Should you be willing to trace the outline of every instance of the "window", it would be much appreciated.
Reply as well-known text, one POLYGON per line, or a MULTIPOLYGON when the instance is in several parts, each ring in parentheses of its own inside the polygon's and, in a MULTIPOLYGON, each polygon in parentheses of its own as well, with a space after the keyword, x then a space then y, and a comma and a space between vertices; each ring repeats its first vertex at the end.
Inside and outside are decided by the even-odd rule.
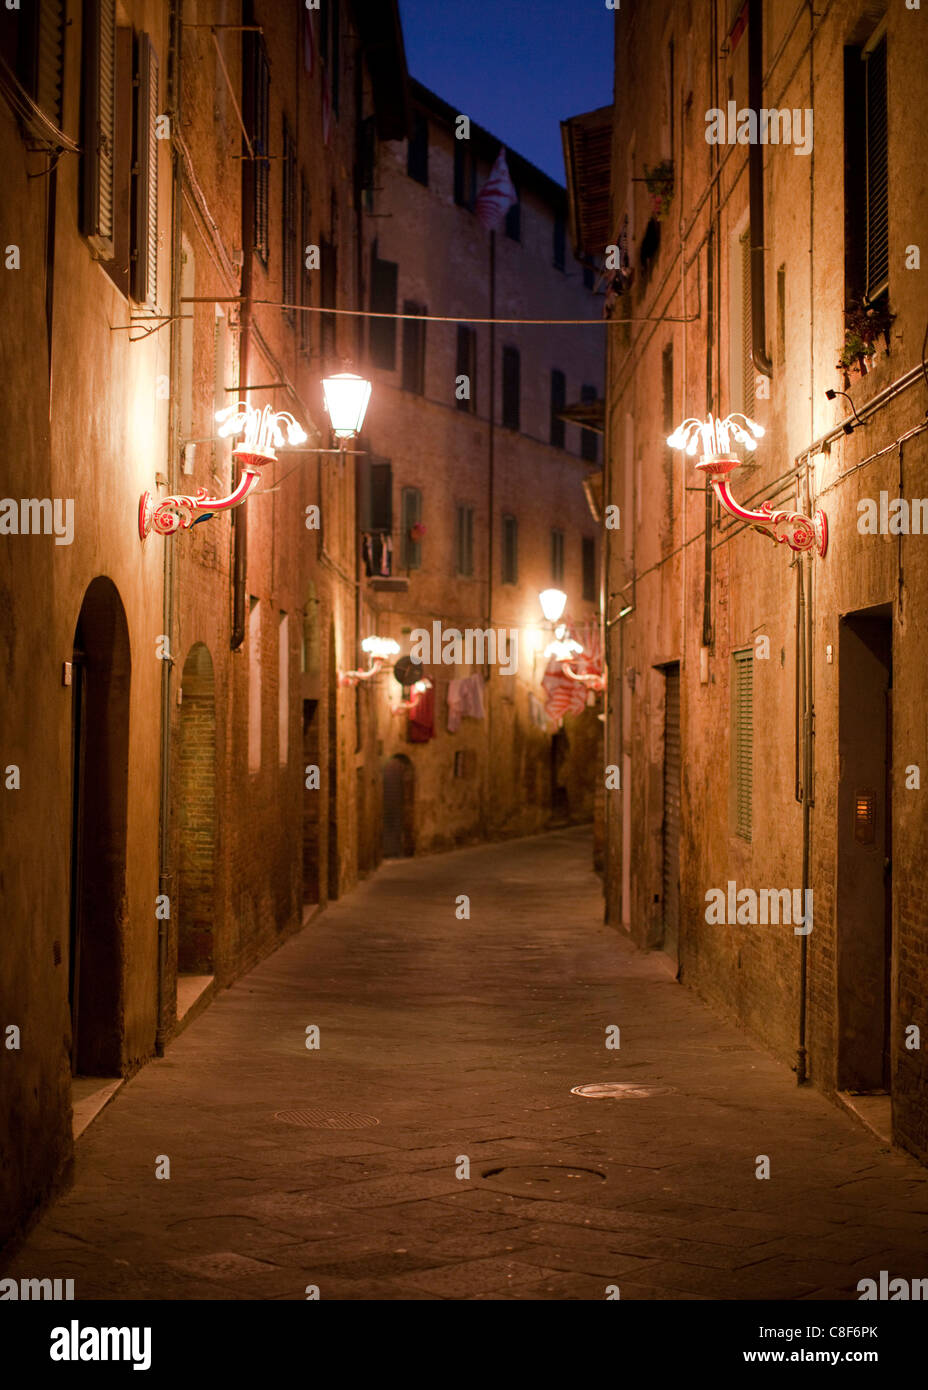
POLYGON ((466 505, 456 507, 456 572, 459 576, 472 577, 474 570, 474 507, 466 505))
POLYGON ((421 492, 418 488, 404 487, 402 491, 402 531, 403 565, 408 570, 421 568, 421 541, 412 536, 412 529, 421 519, 421 492))
POLYGON ((551 579, 556 584, 562 584, 564 577, 564 531, 554 527, 551 531, 551 579))
POLYGON ((393 527, 392 498, 392 463, 388 460, 377 458, 367 459, 363 457, 359 461, 360 483, 360 530, 367 532, 391 532, 393 527))
POLYGON ((558 369, 551 369, 551 386, 550 399, 551 403, 550 424, 550 443, 559 448, 565 448, 566 430, 565 421, 559 417, 557 412, 563 409, 566 404, 566 381, 565 374, 558 369))
POLYGON ((505 584, 516 584, 518 580, 518 525, 516 517, 510 514, 505 514, 502 519, 502 551, 501 582, 505 584))
POLYGON ((458 379, 462 377, 466 378, 465 382, 456 384, 456 405, 459 410, 476 413, 477 330, 465 325, 458 325, 457 340, 457 364, 456 375, 458 379))
POLYGON ((105 260, 112 258, 114 249, 114 207, 115 191, 114 146, 116 135, 116 33, 114 0, 101 0, 86 7, 83 27, 82 82, 81 229, 98 255, 105 260))
MULTIPOLYGON (((283 122, 282 196, 282 286, 284 303, 292 305, 296 300, 296 263, 297 249, 296 204, 296 149, 286 116, 283 122)), ((290 309, 284 311, 285 319, 293 326, 296 320, 296 310, 290 309)))
POLYGON ((261 612, 259 600, 253 596, 249 597, 248 640, 248 771, 255 774, 261 766, 261 612))
POLYGON ((566 258, 566 233, 565 220, 563 214, 556 214, 553 232, 553 264, 555 268, 564 271, 566 258))
POLYGON ((159 65, 156 53, 147 34, 140 34, 138 41, 138 68, 136 80, 135 167, 133 267, 133 297, 141 303, 153 308, 157 301, 158 204, 158 163, 159 143, 156 132, 159 107, 159 65))
POLYGON ((424 186, 428 187, 428 121, 426 116, 417 112, 414 117, 413 132, 408 141, 407 152, 407 172, 409 176, 424 186))
MULTIPOLYGON (((588 429, 581 429, 580 447, 581 457, 587 462, 596 462, 598 455, 598 439, 595 431, 588 429)), ((595 386, 586 384, 581 387, 581 401, 588 404, 594 404, 597 399, 597 391, 595 386)))
MULTIPOLYGON (((334 243, 324 238, 320 242, 321 301, 323 308, 336 308, 337 266, 337 252, 334 243)), ((336 320, 334 314, 320 314, 321 348, 326 365, 336 355, 336 320)))
MULTIPOLYGON (((424 319, 408 318, 403 320, 402 365, 402 383, 403 389, 422 395, 425 389, 425 347, 426 325, 424 319)), ((403 314, 420 315, 427 313, 426 306, 404 299, 403 314)))
POLYGON ((502 423, 504 427, 514 430, 520 430, 520 358, 519 349, 507 345, 502 351, 502 423))
POLYGON ((582 598, 586 601, 595 601, 596 593, 595 539, 591 537, 582 537, 582 598))
POLYGON ((845 107, 845 147, 844 170, 845 206, 845 305, 877 300, 887 293, 889 281, 889 204, 887 130, 887 42, 882 26, 865 46, 844 49, 845 107))
POLYGON ((287 766, 289 755, 289 622, 287 613, 283 611, 279 613, 278 636, 278 760, 281 767, 287 766))
MULTIPOLYGON (((300 181, 300 223, 301 227, 300 240, 300 305, 312 305, 311 282, 311 273, 306 266, 307 248, 311 243, 311 210, 309 190, 305 177, 301 172, 300 181)), ((311 328, 314 315, 309 313, 300 313, 300 340, 301 350, 308 356, 311 351, 311 328)))
MULTIPOLYGON (((26 92, 53 125, 60 131, 62 123, 62 85, 64 58, 64 36, 65 0, 33 0, 28 5, 8 0, 0 10, 0 51, 4 60, 26 92)), ((108 7, 111 16, 110 25, 115 23, 112 3, 108 7)))
POLYGON ((753 754, 753 648, 733 652, 733 674, 731 704, 732 734, 732 805, 734 833, 745 840, 752 840, 753 754))
POLYGON ((471 149, 469 140, 455 140, 454 153, 454 200, 457 205, 473 210, 476 198, 476 162, 471 149))
POLYGON ((263 36, 259 33, 249 32, 245 34, 247 73, 246 99, 247 123, 254 159, 251 163, 254 193, 254 210, 252 234, 254 249, 265 266, 268 262, 269 252, 268 238, 269 154, 269 65, 263 36))
MULTIPOLYGON (((372 250, 370 310, 380 313, 395 314, 397 305, 398 263, 379 259, 376 242, 372 250)), ((369 338, 372 365, 391 371, 396 368, 396 320, 391 318, 370 319, 369 338)))
POLYGON ((517 242, 521 241, 521 204, 517 194, 517 199, 508 210, 505 220, 505 233, 508 238, 517 242))

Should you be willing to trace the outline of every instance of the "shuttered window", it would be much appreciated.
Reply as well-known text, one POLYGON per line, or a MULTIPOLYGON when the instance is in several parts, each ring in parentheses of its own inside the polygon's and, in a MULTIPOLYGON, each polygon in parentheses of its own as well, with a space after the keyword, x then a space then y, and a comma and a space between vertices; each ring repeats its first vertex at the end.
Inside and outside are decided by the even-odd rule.
MULTIPOLYGON (((324 308, 336 308, 337 264, 337 254, 334 243, 322 238, 320 246, 321 286, 321 300, 324 308)), ((321 348, 326 367, 335 354, 336 344, 336 320, 333 314, 321 314, 321 348)))
POLYGON ((734 832, 740 837, 748 841, 752 839, 753 809, 753 652, 751 648, 733 653, 732 720, 732 767, 734 832))
POLYGON ((502 563, 501 582, 505 584, 516 584, 518 580, 518 525, 516 517, 512 515, 504 515, 502 519, 502 563))
POLYGON ((474 570, 474 507, 465 505, 456 507, 456 572, 459 576, 472 577, 474 570))
POLYGON ((514 430, 520 430, 520 353, 516 347, 504 347, 502 351, 502 423, 504 427, 514 430))
POLYGON ((751 276, 751 234, 749 226, 740 239, 741 253, 741 283, 742 401, 741 409, 746 415, 753 417, 755 402, 755 371, 752 348, 753 342, 751 276))
MULTIPOLYGON (((403 321, 402 370, 402 381, 403 389, 419 394, 424 394, 425 386, 425 321, 420 318, 410 318, 403 321)), ((421 315, 427 312, 426 306, 406 300, 403 306, 403 313, 413 315, 421 315)))
MULTIPOLYGON (((376 313, 395 314, 397 305, 398 263, 378 258, 376 243, 372 251, 370 308, 376 313)), ((369 332, 370 351, 372 364, 383 369, 393 371, 396 366, 396 320, 392 318, 371 318, 369 332)))
POLYGON ((63 32, 64 10, 63 0, 38 0, 34 22, 37 26, 37 40, 35 44, 35 70, 31 93, 37 104, 60 130, 62 122, 63 32))
POLYGON ((153 308, 157 302, 158 204, 158 151, 157 126, 159 91, 159 66, 157 56, 148 34, 140 34, 138 42, 138 64, 136 94, 136 127, 134 208, 133 281, 132 295, 136 300, 153 308))
POLYGON ((248 126, 254 158, 252 162, 254 194, 253 243, 254 249, 266 267, 269 256, 268 232, 269 164, 269 82, 269 66, 263 35, 249 31, 245 36, 249 79, 248 126))
POLYGON ((562 583, 564 576, 564 531, 554 527, 551 531, 551 579, 556 584, 562 583))
POLYGON ((887 45, 885 35, 867 55, 865 60, 866 134, 866 297, 872 301, 888 287, 889 273, 888 196, 887 99, 887 45))
MULTIPOLYGON (((296 208, 296 154, 295 145, 288 121, 284 117, 283 126, 282 195, 282 227, 281 232, 283 300, 285 304, 294 304, 296 300, 296 265, 297 249, 296 208)), ((296 312, 291 309, 284 311, 285 318, 292 325, 296 322, 296 312)))
POLYGON ((84 100, 81 172, 82 196, 82 231, 101 258, 108 259, 113 255, 114 220, 115 56, 116 27, 115 20, 115 0, 90 0, 84 11, 82 81, 84 100))
POLYGON ((565 373, 554 368, 551 372, 551 405, 550 428, 550 444, 560 448, 565 448, 566 430, 565 420, 559 418, 557 412, 563 409, 566 404, 566 382, 565 373))
POLYGON ((407 570, 418 569, 421 565, 421 542, 410 535, 413 526, 421 520, 422 499, 420 489, 405 486, 402 491, 402 530, 403 564, 407 570))
POLYGON ((466 325, 458 325, 457 342, 457 359, 456 378, 466 377, 467 394, 463 396, 461 387, 456 386, 456 405, 458 409, 471 413, 476 413, 476 383, 477 349, 476 330, 466 325))

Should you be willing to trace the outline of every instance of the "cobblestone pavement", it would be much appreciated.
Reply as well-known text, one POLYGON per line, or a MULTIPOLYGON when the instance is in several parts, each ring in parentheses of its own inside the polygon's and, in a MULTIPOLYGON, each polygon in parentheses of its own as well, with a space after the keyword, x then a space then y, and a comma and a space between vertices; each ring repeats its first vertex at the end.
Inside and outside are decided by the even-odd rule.
POLYGON ((673 978, 662 955, 639 953, 603 922, 586 832, 574 830, 386 866, 216 1000, 171 1047, 127 1084, 78 1142, 75 1186, 45 1216, 5 1272, 17 1276, 74 1278, 77 1299, 304 1299, 309 1284, 327 1299, 604 1299, 613 1284, 625 1299, 855 1299, 861 1277, 928 1277, 928 1170, 879 1141, 710 1011, 673 978), (667 1089, 646 1097, 586 1098, 570 1088, 600 1081, 667 1089), (771 1180, 754 1177, 757 1154, 770 1155, 771 1180), (606 1050, 606 1028, 621 1026, 621 1049, 606 1050), (456 918, 457 895, 470 895, 470 920, 456 918), (170 1158, 170 1180, 155 1178, 158 1155, 170 1158), (320 1029, 319 1050, 305 1046, 310 1025, 320 1029))

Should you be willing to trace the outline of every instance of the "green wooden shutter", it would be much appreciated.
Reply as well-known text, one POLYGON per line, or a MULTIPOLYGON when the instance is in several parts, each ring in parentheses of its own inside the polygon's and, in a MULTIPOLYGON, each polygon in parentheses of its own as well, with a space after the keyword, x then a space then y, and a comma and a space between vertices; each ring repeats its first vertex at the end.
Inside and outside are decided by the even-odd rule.
POLYGON ((732 738, 734 769, 734 809, 735 833, 749 842, 752 838, 753 812, 753 649, 734 652, 734 676, 732 696, 732 738))

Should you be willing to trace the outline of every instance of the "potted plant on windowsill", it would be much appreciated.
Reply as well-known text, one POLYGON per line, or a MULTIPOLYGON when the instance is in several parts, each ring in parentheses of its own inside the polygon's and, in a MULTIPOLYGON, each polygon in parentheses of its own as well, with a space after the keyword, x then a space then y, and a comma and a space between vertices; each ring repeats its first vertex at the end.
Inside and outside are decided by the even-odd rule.
POLYGON ((868 374, 870 363, 877 350, 877 338, 883 337, 887 353, 890 349, 889 331, 895 316, 889 312, 888 296, 884 295, 880 300, 870 304, 863 300, 852 300, 845 308, 845 339, 836 367, 844 374, 844 390, 850 389, 852 371, 862 376, 868 374))
POLYGON ((674 190, 674 164, 672 159, 665 159, 653 167, 644 166, 644 178, 651 201, 653 217, 658 221, 663 221, 669 212, 674 190))

